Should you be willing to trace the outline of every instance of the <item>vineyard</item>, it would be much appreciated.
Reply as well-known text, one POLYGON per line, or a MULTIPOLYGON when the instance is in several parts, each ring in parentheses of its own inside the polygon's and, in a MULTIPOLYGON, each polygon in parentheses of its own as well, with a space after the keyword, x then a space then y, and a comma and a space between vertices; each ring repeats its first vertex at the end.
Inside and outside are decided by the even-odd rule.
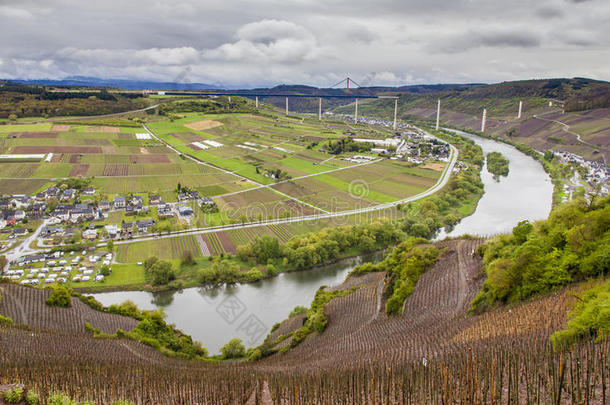
MULTIPOLYGON (((3 286, 0 313, 30 327, 35 333, 21 328, 1 327, 0 336, 4 350, 0 351, 0 384, 18 381, 45 393, 61 390, 81 400, 95 398, 98 404, 121 398, 133 400, 138 404, 215 403, 240 404, 422 404, 608 403, 609 342, 587 338, 566 351, 554 351, 549 342, 549 334, 565 325, 567 309, 578 286, 506 308, 500 307, 482 315, 466 316, 466 310, 481 285, 481 260, 473 253, 481 242, 477 240, 457 240, 437 244, 447 249, 434 266, 420 277, 415 290, 406 300, 402 316, 388 316, 383 309, 385 273, 372 273, 350 277, 336 289, 358 288, 350 294, 332 300, 323 308, 328 320, 325 331, 311 335, 284 354, 274 354, 257 362, 213 363, 167 358, 150 347, 128 339, 95 339, 83 332, 85 320, 107 331, 120 327, 129 330, 136 322, 116 315, 95 312, 74 298, 72 308, 48 308, 44 303, 47 292, 10 285, 3 286)), ((305 315, 298 315, 281 323, 270 336, 275 341, 301 327, 305 315)), ((189 246, 187 241, 176 241, 176 248, 189 246)), ((290 347, 290 338, 277 346, 290 347)))
POLYGON ((194 258, 202 256, 199 243, 194 236, 183 236, 171 238, 154 240, 144 242, 140 242, 117 245, 116 261, 120 263, 132 263, 141 262, 150 257, 154 256, 162 260, 169 260, 182 258, 185 251, 189 251, 194 258))

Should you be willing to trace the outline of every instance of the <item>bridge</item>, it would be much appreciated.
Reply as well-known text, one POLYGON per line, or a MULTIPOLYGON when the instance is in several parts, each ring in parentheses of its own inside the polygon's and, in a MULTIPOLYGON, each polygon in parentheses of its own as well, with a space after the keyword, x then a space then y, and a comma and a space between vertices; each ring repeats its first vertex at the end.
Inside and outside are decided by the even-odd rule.
POLYGON ((228 96, 230 101, 231 96, 236 96, 250 98, 254 98, 256 108, 259 109, 259 99, 285 97, 285 114, 289 115, 289 98, 318 98, 318 119, 322 121, 322 99, 353 99, 355 103, 354 123, 358 121, 358 99, 394 99, 394 110, 393 129, 397 129, 398 96, 380 95, 375 95, 349 94, 350 87, 350 82, 357 84, 349 77, 330 87, 333 88, 345 82, 347 83, 347 87, 346 94, 338 94, 334 95, 326 94, 308 94, 294 93, 290 94, 284 93, 267 93, 252 91, 181 91, 165 91, 153 92, 149 91, 148 93, 156 93, 160 95, 195 96, 228 96))

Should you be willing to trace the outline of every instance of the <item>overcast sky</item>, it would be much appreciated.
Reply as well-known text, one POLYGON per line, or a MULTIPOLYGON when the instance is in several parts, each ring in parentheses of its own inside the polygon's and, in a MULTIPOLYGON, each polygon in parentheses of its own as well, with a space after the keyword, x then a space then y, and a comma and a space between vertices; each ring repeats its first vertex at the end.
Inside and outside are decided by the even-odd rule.
POLYGON ((174 1, 110 0, 99 1, 75 0, 0 0, 0 78, 61 78, 72 75, 185 82, 201 82, 232 87, 270 86, 283 83, 329 86, 348 75, 362 85, 393 85, 431 83, 494 82, 519 79, 580 76, 610 81, 610 0, 604 0, 323 0, 178 0, 174 1))

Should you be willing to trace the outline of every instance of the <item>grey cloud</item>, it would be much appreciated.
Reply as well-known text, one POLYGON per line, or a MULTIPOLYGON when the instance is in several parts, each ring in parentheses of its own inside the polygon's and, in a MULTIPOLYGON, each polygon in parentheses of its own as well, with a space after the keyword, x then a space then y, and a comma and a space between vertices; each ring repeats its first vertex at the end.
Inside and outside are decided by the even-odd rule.
POLYGON ((508 47, 527 48, 536 47, 541 44, 541 40, 538 34, 528 31, 516 30, 518 31, 488 32, 468 32, 464 34, 449 38, 445 38, 439 46, 442 51, 449 53, 456 53, 463 52, 482 47, 490 47, 501 48, 508 47))
POLYGON ((610 59, 608 39, 605 33, 610 14, 610 3, 606 0, 541 0, 533 6, 530 0, 380 0, 373 2, 362 0, 178 0, 147 0, 88 2, 77 0, 0 0, 0 30, 6 40, 0 48, 0 77, 43 77, 56 78, 78 74, 112 77, 169 80, 187 75, 189 80, 240 86, 272 85, 283 82, 328 85, 339 80, 348 72, 356 81, 360 78, 374 84, 394 84, 463 81, 493 81, 542 76, 595 76, 600 79, 610 79, 610 67, 599 60, 610 59), (513 60, 529 61, 517 67, 512 64, 513 60))

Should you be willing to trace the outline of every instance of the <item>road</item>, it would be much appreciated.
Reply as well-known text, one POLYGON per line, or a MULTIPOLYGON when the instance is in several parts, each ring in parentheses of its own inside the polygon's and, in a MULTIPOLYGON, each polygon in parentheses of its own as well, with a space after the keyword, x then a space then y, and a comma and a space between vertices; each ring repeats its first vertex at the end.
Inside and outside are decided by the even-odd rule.
MULTIPOLYGON (((596 149, 600 147, 582 140, 581 135, 575 132, 571 131, 569 125, 557 120, 539 117, 545 114, 540 114, 538 115, 533 115, 533 118, 536 119, 554 123, 561 125, 563 130, 568 133, 576 137, 577 141, 587 146, 596 149)), ((605 155, 602 152, 602 156, 604 160, 604 163, 606 163, 605 155)), ((544 113, 549 114, 554 112, 544 113)))
MULTIPOLYGON (((418 200, 434 194, 442 189, 448 182, 458 157, 458 150, 452 145, 450 145, 450 158, 435 185, 419 194, 412 196, 393 202, 380 204, 373 206, 337 212, 325 212, 318 214, 278 219, 201 228, 196 228, 183 231, 176 231, 158 236, 150 235, 137 236, 130 240, 114 241, 115 245, 127 244, 135 242, 155 240, 180 236, 193 235, 238 229, 257 227, 267 225, 275 225, 318 220, 341 217, 378 211, 394 207, 398 205, 418 200)), ((42 226, 34 233, 21 245, 13 252, 6 255, 9 260, 13 260, 18 257, 25 254, 31 254, 43 251, 30 249, 29 245, 35 236, 42 230, 42 226), (27 246, 22 249, 21 246, 27 246)), ((206 163, 193 159, 194 161, 204 164, 206 163)), ((99 246, 105 246, 105 242, 98 245, 99 246)), ((150 130, 151 135, 158 139, 150 130)), ((423 132, 432 137, 432 135, 424 131, 423 132)))
POLYGON ((16 247, 10 250, 4 254, 8 261, 8 263, 22 256, 36 253, 42 250, 38 249, 34 249, 30 248, 30 244, 37 239, 41 232, 43 228, 49 224, 50 219, 45 219, 40 227, 37 228, 36 231, 31 234, 25 239, 16 247))
POLYGON ((394 207, 398 205, 418 200, 434 194, 442 189, 448 182, 458 157, 458 150, 452 145, 450 145, 451 152, 449 161, 434 186, 423 192, 413 196, 389 203, 385 203, 363 208, 337 212, 329 212, 325 213, 279 219, 243 223, 191 229, 183 231, 177 231, 159 236, 149 236, 135 237, 131 240, 123 241, 114 241, 115 245, 131 243, 137 241, 147 241, 178 236, 193 235, 238 229, 249 228, 267 225, 274 225, 301 222, 340 217, 377 211, 394 207))

